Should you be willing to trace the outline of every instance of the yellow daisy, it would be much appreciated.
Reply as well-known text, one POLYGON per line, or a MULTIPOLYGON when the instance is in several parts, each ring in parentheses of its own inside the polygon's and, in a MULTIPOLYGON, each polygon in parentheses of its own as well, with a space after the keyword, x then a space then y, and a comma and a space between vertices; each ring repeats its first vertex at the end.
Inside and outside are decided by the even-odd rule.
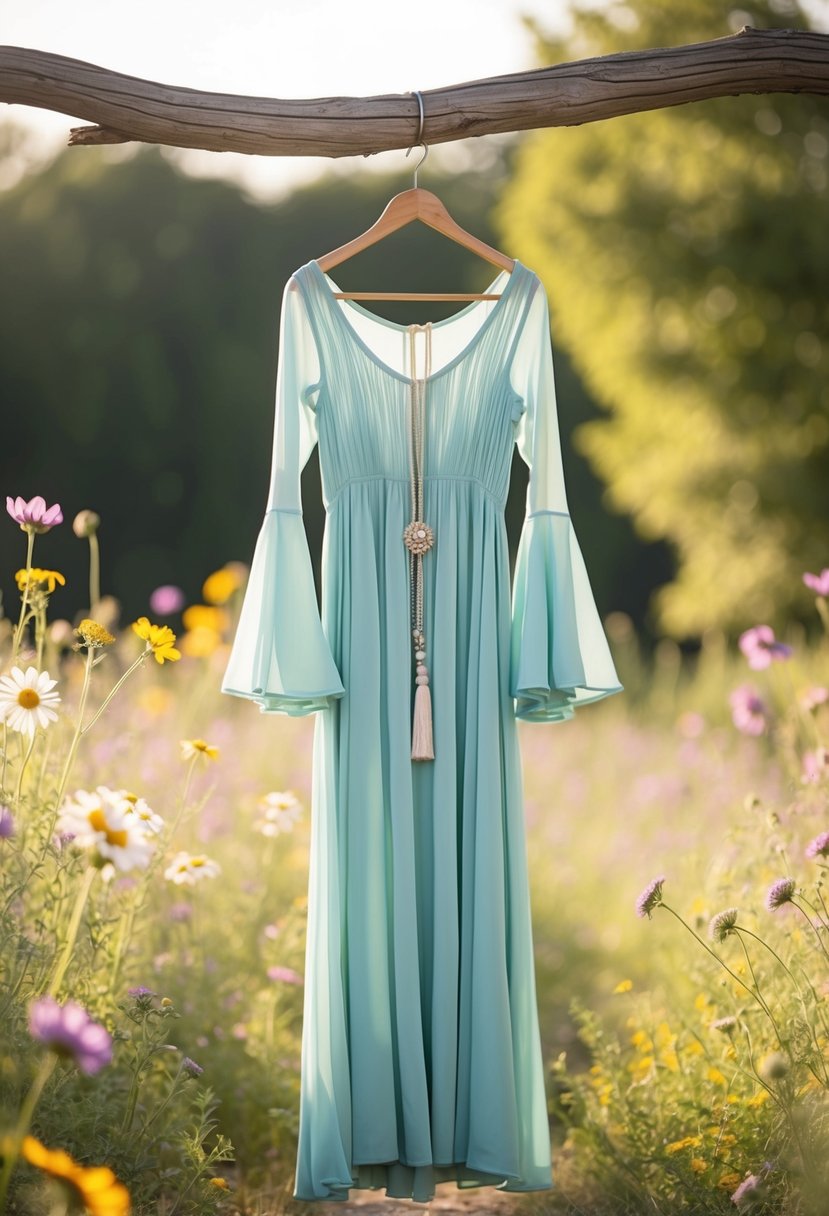
POLYGON ((150 647, 157 662, 162 665, 165 660, 175 661, 181 657, 180 652, 173 647, 177 637, 168 626, 152 625, 146 616, 142 616, 137 621, 132 623, 132 628, 150 647))
POLYGON ((181 740, 180 743, 182 755, 182 759, 188 760, 199 754, 203 755, 210 759, 217 759, 220 750, 214 745, 207 744, 204 740, 199 738, 190 740, 181 740))
POLYGON ((84 646, 89 648, 102 647, 114 643, 116 639, 112 634, 101 625, 89 618, 84 618, 72 632, 81 640, 72 648, 80 648, 84 646))
POLYGON ((28 583, 32 587, 36 587, 41 583, 46 584, 45 589, 53 593, 56 584, 65 585, 65 578, 60 572, 32 567, 28 569, 24 568, 15 571, 15 577, 19 590, 23 591, 28 583))
POLYGON ((88 1212, 95 1216, 128 1216, 131 1210, 129 1192, 109 1167, 99 1166, 85 1167, 74 1161, 66 1151, 49 1149, 33 1136, 27 1134, 22 1141, 21 1150, 24 1157, 33 1165, 69 1186, 88 1212))

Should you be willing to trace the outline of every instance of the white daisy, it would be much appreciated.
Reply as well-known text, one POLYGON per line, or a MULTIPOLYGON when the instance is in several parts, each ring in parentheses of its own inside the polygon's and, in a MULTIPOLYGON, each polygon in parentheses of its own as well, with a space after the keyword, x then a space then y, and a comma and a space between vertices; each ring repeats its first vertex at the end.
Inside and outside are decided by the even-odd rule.
POLYGON ((160 833, 164 826, 164 819, 151 809, 144 798, 124 789, 119 789, 117 793, 118 797, 130 803, 128 814, 132 815, 140 824, 141 828, 148 834, 156 835, 160 833))
POLYGON ((38 672, 34 666, 29 666, 24 674, 20 667, 14 666, 10 673, 0 676, 0 720, 5 720, 11 728, 32 738, 38 725, 45 727, 58 716, 53 707, 60 703, 60 695, 53 690, 58 681, 49 677, 48 672, 38 672))
POLYGON ((72 844, 80 848, 94 850, 105 864, 102 877, 109 879, 113 877, 115 870, 127 871, 137 867, 146 869, 155 845, 133 812, 132 803, 126 798, 105 786, 98 786, 95 791, 77 790, 73 799, 68 799, 62 807, 56 827, 58 833, 72 833, 74 837, 72 844))
POLYGON ((174 857, 164 873, 164 877, 179 885, 193 885, 205 878, 217 876, 221 871, 220 865, 202 854, 198 855, 191 855, 184 851, 180 851, 174 857))
POLYGON ((259 805, 263 815, 253 824, 254 829, 266 836, 275 836, 283 832, 292 831, 295 824, 302 814, 302 805, 292 790, 272 792, 262 798, 259 805))

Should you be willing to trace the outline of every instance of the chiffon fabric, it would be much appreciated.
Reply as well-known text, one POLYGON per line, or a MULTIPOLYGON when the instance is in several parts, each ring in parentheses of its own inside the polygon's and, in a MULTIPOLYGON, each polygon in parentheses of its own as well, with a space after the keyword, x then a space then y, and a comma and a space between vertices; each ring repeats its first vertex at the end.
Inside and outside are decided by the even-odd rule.
POLYGON ((312 260, 288 279, 282 301, 270 491, 221 691, 254 701, 265 713, 315 714, 299 1132, 294 1199, 347 1200, 351 1188, 383 1188, 388 1195, 428 1202, 440 1182, 532 1192, 552 1187, 551 1149, 537 1009, 517 719, 559 723, 577 708, 622 690, 599 616, 565 495, 546 294, 537 275, 518 260, 486 289, 498 299, 475 301, 431 328, 431 374, 426 380, 423 517, 434 531, 434 546, 423 558, 423 620, 432 703, 434 760, 411 760, 414 677, 408 552, 401 537, 411 515, 407 401, 425 351, 422 328, 396 324, 333 294, 341 288, 312 260), (300 474, 318 443, 325 518, 320 613, 302 515, 300 474), (514 444, 530 470, 526 510, 512 584, 504 514, 514 444), (416 331, 415 367, 409 366, 409 329, 416 331))

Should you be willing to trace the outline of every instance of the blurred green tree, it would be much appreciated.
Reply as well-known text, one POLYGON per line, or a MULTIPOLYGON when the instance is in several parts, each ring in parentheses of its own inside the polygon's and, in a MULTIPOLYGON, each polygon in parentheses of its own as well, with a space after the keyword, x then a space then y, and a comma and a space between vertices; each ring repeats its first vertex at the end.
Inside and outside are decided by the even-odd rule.
MULTIPOLYGON (((525 137, 515 159, 513 179, 493 217, 507 248, 536 269, 548 288, 554 341, 567 350, 592 395, 610 413, 575 429, 574 442, 606 484, 606 506, 630 514, 644 539, 664 538, 676 548, 677 574, 654 594, 649 621, 654 629, 685 639, 713 626, 733 631, 761 622, 811 616, 813 596, 802 586, 801 573, 829 565, 829 267, 828 182, 829 120, 823 100, 789 95, 716 99, 577 127, 542 130, 525 137)), ((572 9, 573 32, 562 39, 543 33, 534 19, 524 19, 537 38, 539 63, 704 40, 734 32, 742 26, 815 28, 795 0, 748 0, 730 10, 718 0, 689 0, 678 6, 655 0, 617 0, 600 8, 572 9)))

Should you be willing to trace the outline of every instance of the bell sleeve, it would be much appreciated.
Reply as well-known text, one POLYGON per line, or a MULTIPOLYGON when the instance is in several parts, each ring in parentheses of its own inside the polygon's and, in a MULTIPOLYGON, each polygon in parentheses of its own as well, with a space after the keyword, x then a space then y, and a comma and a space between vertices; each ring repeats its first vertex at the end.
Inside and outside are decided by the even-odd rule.
POLYGON ((302 716, 330 706, 346 693, 321 623, 302 513, 300 475, 318 439, 314 391, 320 388, 321 376, 316 348, 298 284, 291 278, 284 289, 281 311, 270 488, 265 514, 259 532, 230 655, 221 684, 221 692, 258 702, 261 712, 302 716))
POLYGON ((525 517, 516 558, 512 594, 510 651, 510 692, 515 701, 515 717, 531 721, 562 721, 573 717, 575 708, 623 690, 614 666, 566 500, 556 402, 548 304, 540 280, 528 305, 510 366, 510 379, 516 398, 512 414, 519 453, 530 470, 525 517))

